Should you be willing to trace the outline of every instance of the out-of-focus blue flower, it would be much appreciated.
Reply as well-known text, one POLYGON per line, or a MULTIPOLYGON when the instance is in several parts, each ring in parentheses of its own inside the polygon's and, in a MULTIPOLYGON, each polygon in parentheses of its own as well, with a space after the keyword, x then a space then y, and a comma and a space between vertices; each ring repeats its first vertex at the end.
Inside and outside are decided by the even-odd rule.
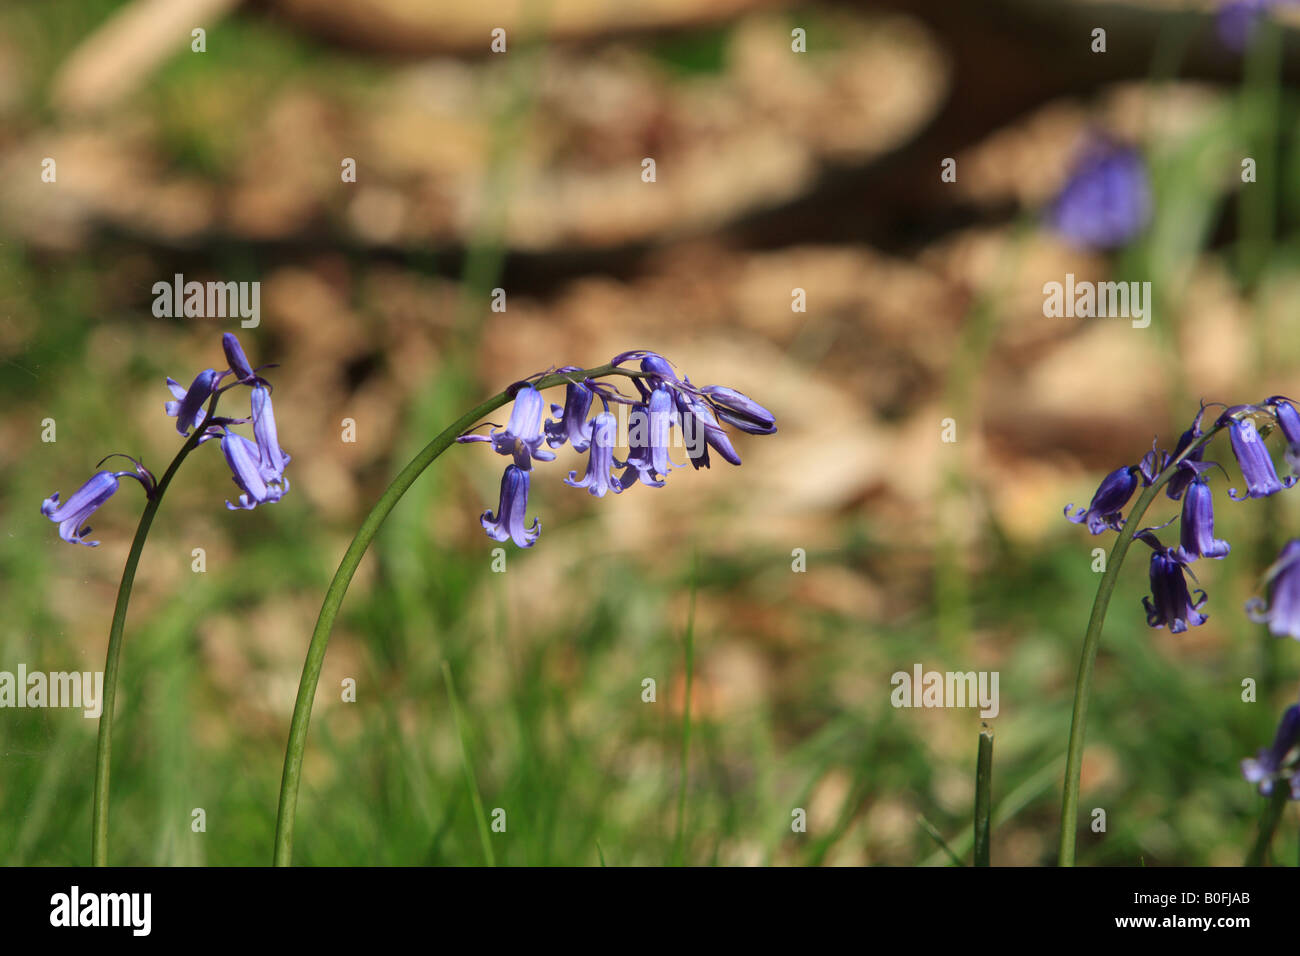
MULTIPOLYGON (((1300 741, 1300 705, 1292 705, 1284 713, 1278 726, 1273 744, 1268 748, 1261 748, 1255 758, 1246 758, 1241 763, 1242 774, 1248 782, 1258 785, 1259 793, 1264 796, 1271 796, 1276 781, 1285 776, 1284 770, 1290 762, 1288 757, 1300 741)), ((1300 799, 1300 772, 1291 772, 1289 782, 1291 800, 1300 799)))
POLYGON ((1292 539, 1283 548, 1277 560, 1269 570, 1265 578, 1269 588, 1269 598, 1266 604, 1261 598, 1254 598, 1245 605, 1247 612, 1256 623, 1267 623, 1271 634, 1278 637, 1287 636, 1300 640, 1300 539, 1292 539))
POLYGON ((540 535, 540 519, 535 518, 531 528, 525 527, 527 504, 530 481, 530 472, 512 464, 506 467, 501 481, 499 506, 496 516, 486 510, 481 517, 481 524, 489 536, 498 541, 512 540, 518 547, 525 548, 531 547, 540 535))
POLYGON ((1072 169, 1066 183, 1050 207, 1047 218, 1053 228, 1071 242, 1084 247, 1107 249, 1121 246, 1136 237, 1147 226, 1151 213, 1151 192, 1145 162, 1137 149, 1099 135, 1089 142, 1072 169))
MULTIPOLYGON (((559 420, 546 422, 544 428, 547 444, 552 448, 561 447, 566 441, 578 452, 587 451, 592 435, 592 423, 586 420, 595 394, 582 382, 570 382, 566 387, 566 398, 564 406, 552 405, 552 414, 557 416, 559 420)), ((561 372, 575 372, 581 369, 569 366, 557 370, 561 372)))
POLYGON ((1261 21, 1275 8, 1293 0, 1228 0, 1220 6, 1216 16, 1216 31, 1221 43, 1231 51, 1241 53, 1251 44, 1258 30, 1261 21))
POLYGON ((577 488, 586 488, 593 496, 602 497, 608 492, 621 493, 623 486, 611 475, 616 465, 613 451, 617 435, 617 419, 610 412, 602 412, 593 419, 589 445, 590 451, 587 470, 583 478, 578 480, 576 471, 570 471, 565 483, 577 488))
POLYGON ((1171 633, 1180 633, 1204 623, 1208 617, 1198 612, 1208 599, 1206 593, 1198 588, 1195 599, 1189 591, 1184 574, 1187 570, 1185 563, 1174 549, 1163 547, 1155 536, 1151 528, 1136 535, 1153 548, 1149 571, 1151 596, 1142 598, 1149 626, 1157 629, 1168 627, 1171 633))
POLYGON ((497 453, 512 456, 516 465, 522 470, 531 470, 533 458, 542 461, 553 461, 556 455, 542 446, 541 420, 544 409, 544 401, 539 391, 531 385, 525 384, 517 390, 509 421, 504 431, 493 428, 489 435, 462 435, 456 440, 463 443, 478 442, 490 442, 497 453))
POLYGON ((1234 417, 1226 413, 1219 420, 1228 427, 1231 446, 1247 486, 1246 495, 1239 495, 1235 489, 1229 489, 1229 495, 1235 500, 1265 497, 1292 486, 1297 479, 1292 476, 1280 481, 1265 442, 1250 419, 1234 417))
POLYGON ((65 541, 94 547, 101 542, 84 540, 92 529, 85 525, 86 520, 118 490, 120 477, 130 477, 138 480, 150 495, 154 486, 153 476, 137 462, 137 470, 128 472, 100 471, 93 475, 64 502, 60 504, 60 495, 56 492, 42 502, 41 513, 58 525, 59 536, 65 541))
POLYGON ((1086 523, 1091 533, 1097 535, 1108 529, 1119 530, 1122 526, 1122 510, 1130 499, 1138 484, 1138 467, 1125 466, 1115 470, 1104 478, 1094 494, 1088 508, 1080 510, 1075 514, 1070 514, 1076 506, 1072 503, 1065 507, 1065 517, 1073 523, 1086 523))
POLYGON ((1180 547, 1176 550, 1180 561, 1189 562, 1199 557, 1205 557, 1221 559, 1229 553, 1230 547, 1228 542, 1214 538, 1213 496, 1205 478, 1184 461, 1185 469, 1193 472, 1194 476, 1184 495, 1180 523, 1180 547))

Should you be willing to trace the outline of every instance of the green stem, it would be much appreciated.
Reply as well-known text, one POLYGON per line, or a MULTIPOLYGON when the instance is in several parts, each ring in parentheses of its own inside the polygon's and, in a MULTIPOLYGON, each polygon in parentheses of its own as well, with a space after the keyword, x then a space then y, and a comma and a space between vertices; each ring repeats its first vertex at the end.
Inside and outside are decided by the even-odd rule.
POLYGON ((987 724, 983 724, 979 733, 974 816, 974 866, 989 867, 990 861, 991 774, 992 770, 993 732, 987 724))
POLYGON ((147 536, 165 493, 182 462, 197 445, 213 416, 219 392, 210 400, 206 417, 179 450, 146 502, 123 571, 110 630, 104 673, 104 687, 101 715, 99 719, 93 800, 91 860, 93 866, 107 866, 109 795, 113 720, 125 621, 137 568, 147 536))
POLYGON ((1261 818, 1257 839, 1243 865, 1253 867, 1263 865, 1270 845, 1289 798, 1290 790, 1288 781, 1279 781, 1274 785, 1274 790, 1261 818))
POLYGON ((1148 508, 1160 490, 1175 474, 1180 463, 1196 449, 1205 445, 1222 427, 1217 425, 1193 443, 1176 459, 1171 462, 1149 487, 1145 488, 1134 505, 1107 559, 1106 569, 1098 588, 1084 639, 1076 682, 1065 772, 1059 842, 1058 866, 1074 866, 1075 858, 1077 812, 1086 723, 1096 656, 1107 611, 1124 558, 1148 508))
MULTIPOLYGON (((380 497, 362 523, 345 553, 326 592, 305 659, 287 743, 278 811, 273 862, 277 866, 289 866, 291 861, 297 799, 312 707, 332 627, 350 582, 368 547, 397 503, 427 467, 454 443, 456 439, 489 414, 513 399, 513 389, 506 389, 463 415, 440 433, 403 468, 380 497)), ((539 390, 584 379, 618 375, 635 378, 643 373, 605 365, 593 369, 547 375, 532 383, 539 390)))

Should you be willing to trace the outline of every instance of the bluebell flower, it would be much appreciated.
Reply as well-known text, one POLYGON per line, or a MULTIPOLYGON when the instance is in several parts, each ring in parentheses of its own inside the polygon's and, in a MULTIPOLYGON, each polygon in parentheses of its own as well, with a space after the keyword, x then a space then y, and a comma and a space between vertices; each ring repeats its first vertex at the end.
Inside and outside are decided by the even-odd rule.
POLYGON ((1246 604, 1247 614, 1257 623, 1267 623, 1271 634, 1278 637, 1287 636, 1300 640, 1300 539, 1292 539, 1283 548, 1277 560, 1266 574, 1266 582, 1269 588, 1269 599, 1267 603, 1259 598, 1254 598, 1246 604))
POLYGON ((221 437, 221 449, 232 471, 232 479, 242 492, 238 499, 238 505, 226 500, 228 510, 253 510, 258 504, 273 503, 280 499, 288 487, 287 483, 275 478, 268 480, 262 465, 261 454, 258 445, 239 434, 226 429, 221 437))
MULTIPOLYGON (((592 423, 586 420, 595 394, 585 383, 571 381, 566 387, 566 398, 564 406, 552 405, 552 414, 557 416, 559 420, 546 422, 544 428, 547 444, 552 448, 560 447, 567 442, 578 452, 587 451, 592 435, 592 423)), ((561 372, 575 372, 581 370, 570 366, 557 370, 561 372)))
POLYGON ((188 436, 190 429, 199 427, 206 416, 205 404, 219 384, 223 374, 213 369, 205 369, 197 375, 188 389, 184 389, 175 381, 168 376, 167 384, 176 400, 165 404, 165 410, 168 416, 177 418, 177 432, 183 436, 188 436))
MULTIPOLYGON (((1271 796, 1276 781, 1286 775, 1285 770, 1292 762, 1288 759, 1300 740, 1300 705, 1292 705, 1284 713, 1279 723, 1272 746, 1260 749, 1256 757, 1244 759, 1241 763, 1242 774, 1247 781, 1258 786, 1259 793, 1264 796, 1271 796)), ((1291 799, 1300 799, 1300 775, 1292 764, 1289 783, 1291 799)))
POLYGON ((618 354, 611 360, 611 364, 616 367, 628 361, 640 359, 640 369, 648 375, 645 379, 633 379, 633 384, 637 388, 643 402, 648 400, 650 392, 653 388, 663 384, 675 385, 680 381, 671 363, 660 354, 646 350, 631 350, 618 354))
POLYGON ((1300 414, 1290 400, 1282 396, 1272 396, 1264 404, 1272 408, 1278 425, 1287 443, 1285 458, 1293 474, 1300 474, 1300 414))
POLYGON ((712 405, 719 419, 724 422, 751 434, 771 434, 777 431, 775 419, 772 413, 747 396, 733 389, 723 386, 709 385, 698 390, 705 395, 712 405))
POLYGON ((1247 486, 1247 492, 1244 496, 1237 493, 1236 489, 1229 489, 1229 495, 1235 500, 1265 497, 1292 486, 1297 481, 1293 475, 1284 480, 1279 479, 1266 444, 1249 418, 1241 418, 1225 413, 1219 420, 1228 427, 1231 446, 1247 486))
POLYGON ((1073 523, 1086 523, 1091 533, 1095 535, 1107 530, 1119 530, 1122 526, 1122 510, 1132 496, 1137 487, 1139 469, 1134 466, 1125 466, 1115 470, 1104 478, 1094 494, 1088 508, 1079 510, 1075 515, 1070 513, 1076 506, 1072 503, 1065 507, 1065 517, 1073 523))
POLYGON ((1150 451, 1146 453, 1140 461, 1138 467, 1138 472, 1142 479, 1143 486, 1148 487, 1152 485, 1168 464, 1170 460, 1168 453, 1157 448, 1157 439, 1153 439, 1152 447, 1150 451))
POLYGON ((279 447, 277 430, 269 389, 259 385, 252 389, 250 399, 254 432, 261 470, 263 479, 268 482, 283 481, 283 490, 288 490, 288 481, 284 477, 284 468, 292 459, 279 447))
POLYGON ((1209 618, 1198 611, 1208 599, 1205 591, 1198 589, 1195 597, 1190 593, 1185 577, 1186 563, 1174 549, 1163 547, 1149 528, 1138 533, 1138 537, 1153 548, 1149 570, 1151 595, 1142 597, 1149 627, 1159 629, 1167 626, 1171 633, 1177 634, 1204 623, 1209 618))
POLYGON ((650 392, 648 404, 634 404, 629 420, 628 439, 629 454, 620 483, 625 490, 638 482, 653 487, 662 487, 671 467, 668 451, 669 435, 674 413, 673 391, 661 383, 650 392))
POLYGON ((1147 226, 1151 213, 1151 192, 1145 163, 1139 150, 1097 135, 1086 147, 1073 167, 1065 184, 1048 211, 1048 222, 1068 240, 1083 247, 1109 249, 1123 245, 1137 236, 1147 226))
POLYGON ((586 488, 592 496, 602 497, 608 492, 621 493, 623 486, 613 478, 613 471, 616 466, 613 450, 617 435, 617 419, 608 412, 602 412, 593 419, 589 445, 590 451, 587 470, 583 478, 578 480, 576 471, 570 471, 565 483, 576 488, 586 488))
POLYGON ((1230 549, 1228 542, 1214 538, 1213 497, 1205 478, 1195 468, 1184 461, 1185 470, 1192 472, 1193 477, 1184 495, 1180 523, 1180 546, 1177 550, 1179 561, 1188 562, 1200 557, 1221 559, 1229 553, 1230 549))
POLYGON ((230 370, 239 382, 244 383, 255 381, 257 377, 255 372, 248 360, 236 336, 231 333, 225 333, 222 338, 223 350, 227 358, 230 370))
MULTIPOLYGON (((1199 439, 1203 437, 1202 422, 1206 407, 1203 403, 1190 428, 1183 432, 1175 448, 1172 458, 1176 460, 1199 439)), ((1166 487, 1166 495, 1173 500, 1178 500, 1197 473, 1194 469, 1180 468, 1171 478, 1166 487)), ((1205 445, 1201 444, 1188 454, 1182 461, 1195 464, 1203 461, 1205 445)))
POLYGON ((155 483, 152 475, 137 462, 137 470, 116 472, 104 470, 93 475, 64 502, 60 505, 60 495, 56 492, 41 503, 41 513, 58 525, 59 536, 65 541, 94 547, 101 542, 84 540, 92 529, 85 525, 86 520, 118 490, 120 477, 131 477, 140 482, 148 494, 152 493, 155 483))
POLYGON ((530 481, 530 472, 512 464, 506 467, 501 481, 499 507, 495 517, 491 511, 485 511, 481 517, 481 524, 489 536, 498 541, 512 540, 518 547, 525 548, 531 547, 540 535, 540 519, 535 518, 531 528, 525 527, 527 504, 530 481))
MULTIPOLYGON (((221 371, 210 368, 200 372, 187 389, 169 376, 166 381, 174 399, 164 405, 167 415, 176 419, 177 432, 185 437, 208 421, 203 434, 197 437, 197 445, 220 438, 224 456, 231 468, 233 479, 241 491, 237 505, 226 501, 228 509, 252 509, 258 504, 278 501, 290 486, 283 473, 291 458, 280 447, 268 383, 258 375, 259 369, 252 367, 237 338, 228 332, 221 339, 229 368, 221 371), (208 407, 214 408, 223 393, 237 386, 250 387, 251 419, 212 415, 208 420, 208 407), (231 432, 229 426, 252 421, 256 443, 231 432), (236 381, 223 387, 222 380, 232 374, 236 381)), ((41 512, 59 524, 60 534, 65 540, 94 545, 84 540, 90 529, 83 526, 85 519, 116 491, 121 476, 138 479, 150 497, 156 491, 156 479, 137 459, 122 455, 135 465, 133 471, 99 472, 62 506, 57 494, 43 501, 41 512)))
POLYGON ((710 467, 709 447, 715 449, 725 460, 734 465, 741 465, 741 460, 726 432, 720 425, 712 406, 691 391, 676 390, 674 396, 689 460, 695 469, 710 467))
POLYGON ((533 458, 541 461, 553 461, 556 455, 542 446, 541 420, 544 409, 543 398, 538 390, 530 385, 525 384, 517 391, 509 421, 504 431, 493 428, 489 436, 477 435, 462 435, 456 440, 463 443, 478 442, 490 442, 497 453, 512 456, 516 465, 522 470, 531 470, 533 458))

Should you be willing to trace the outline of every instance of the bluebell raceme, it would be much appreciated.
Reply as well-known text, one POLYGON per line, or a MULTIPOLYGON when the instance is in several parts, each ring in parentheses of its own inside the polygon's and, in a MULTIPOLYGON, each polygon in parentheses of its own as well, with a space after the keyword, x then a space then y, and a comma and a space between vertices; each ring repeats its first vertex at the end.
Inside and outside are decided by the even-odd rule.
MULTIPOLYGON (((498 541, 512 540, 519 547, 531 547, 540 535, 540 520, 528 524, 525 518, 533 461, 554 461, 553 449, 568 443, 577 451, 589 453, 583 477, 571 470, 564 482, 598 497, 620 493, 638 484, 661 488, 674 467, 670 453, 672 428, 681 430, 689 463, 695 468, 710 467, 710 448, 734 466, 742 463, 722 423, 752 434, 773 434, 777 424, 771 412, 741 392, 726 386, 695 386, 658 353, 634 349, 611 360, 614 367, 637 360, 642 374, 632 380, 637 394, 626 395, 604 382, 574 379, 566 385, 565 405, 550 406, 555 419, 542 422, 544 404, 540 393, 527 381, 518 384, 509 421, 504 429, 494 427, 486 434, 465 433, 456 440, 463 443, 487 443, 499 454, 513 458, 502 477, 497 511, 484 511, 480 522, 488 535, 498 541), (615 404, 630 406, 626 459, 620 461, 615 455, 618 421, 610 409, 615 404), (602 408, 593 418, 586 417, 597 400, 602 408)), ((579 372, 575 366, 564 366, 558 372, 579 372)))
MULTIPOLYGON (((1142 599, 1148 625, 1180 634, 1209 620, 1202 610, 1209 598, 1203 589, 1189 587, 1188 578, 1196 581, 1191 565, 1201 558, 1223 559, 1232 551, 1228 542, 1215 537, 1213 496, 1210 480, 1215 470, 1227 474, 1219 463, 1204 458, 1210 435, 1201 428, 1208 404, 1203 404, 1189 428, 1183 432, 1172 456, 1154 446, 1138 464, 1119 467, 1104 477, 1086 510, 1067 505, 1065 515, 1072 522, 1085 523, 1093 534, 1125 528, 1124 510, 1139 485, 1149 487, 1165 477, 1167 497, 1181 501, 1181 513, 1164 524, 1135 531, 1134 538, 1151 547, 1149 574, 1150 594, 1142 599), (1163 545, 1157 532, 1179 520, 1179 544, 1175 547, 1163 545)), ((1215 422, 1214 431, 1224 430, 1246 489, 1228 488, 1228 497, 1236 502, 1269 497, 1294 487, 1300 474, 1300 410, 1285 396, 1274 396, 1259 403, 1225 407, 1215 422), (1288 472, 1280 476, 1266 439, 1277 432, 1282 436, 1288 472)), ((1300 538, 1293 538, 1284 546, 1276 562, 1263 576, 1268 598, 1257 597, 1248 602, 1245 610, 1254 621, 1267 624, 1272 635, 1300 640, 1300 538)), ((1300 799, 1300 762, 1293 754, 1300 739, 1300 708, 1293 707, 1285 713, 1273 746, 1242 763, 1243 774, 1267 796, 1277 780, 1288 778, 1292 799, 1300 799)))

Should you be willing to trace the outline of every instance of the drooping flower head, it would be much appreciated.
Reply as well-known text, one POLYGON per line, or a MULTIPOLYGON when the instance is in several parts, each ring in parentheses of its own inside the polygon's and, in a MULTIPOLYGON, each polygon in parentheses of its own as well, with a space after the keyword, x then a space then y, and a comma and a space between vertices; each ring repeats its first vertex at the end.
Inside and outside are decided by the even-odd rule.
POLYGON ((541 422, 544 409, 544 400, 539 391, 530 384, 523 384, 516 393, 510 418, 504 430, 492 429, 489 435, 462 435, 456 440, 463 443, 478 442, 489 442, 498 454, 512 456, 517 467, 526 471, 532 469, 532 460, 551 461, 555 459, 555 454, 542 446, 544 440, 541 422))
POLYGON ((1300 705, 1292 705, 1284 713, 1278 726, 1272 746, 1260 749, 1256 757, 1242 760, 1241 765, 1242 774, 1247 781, 1258 785, 1259 794, 1269 796, 1273 793, 1275 782, 1289 775, 1290 800, 1300 799, 1300 772, 1291 758, 1292 752, 1300 741, 1300 705))
POLYGON ((221 449, 232 472, 232 479, 241 491, 237 504, 226 501, 228 510, 253 510, 258 504, 273 503, 279 500, 287 489, 287 482, 273 479, 268 481, 261 460, 261 454, 257 445, 238 433, 226 430, 221 439, 221 449))
POLYGON ((1234 489, 1229 488, 1229 495, 1235 500, 1265 497, 1290 487, 1297 481, 1294 475, 1283 480, 1279 479, 1267 446, 1250 418, 1230 414, 1236 410, 1231 409, 1220 417, 1220 423, 1226 426, 1229 432, 1230 443, 1247 488, 1246 495, 1241 495, 1234 489))
POLYGON ((284 475, 284 469, 292 459, 280 447, 270 392, 268 388, 259 385, 252 389, 250 400, 254 432, 260 467, 263 479, 268 482, 282 482, 285 490, 289 487, 284 475))
MULTIPOLYGON (((176 419, 177 433, 200 445, 218 438, 240 494, 238 505, 227 502, 228 508, 250 509, 261 503, 278 501, 290 487, 283 471, 291 458, 281 450, 270 399, 270 386, 252 366, 236 336, 228 332, 222 336, 222 347, 229 367, 223 370, 207 368, 197 374, 187 389, 169 376, 165 381, 174 399, 163 406, 167 415, 176 419), (216 405, 224 393, 241 385, 250 389, 251 417, 236 418, 216 415, 216 405), (255 442, 231 431, 231 426, 243 424, 253 421, 255 442), (191 436, 191 432, 206 424, 201 435, 191 436), (231 375, 235 380, 223 386, 223 381, 231 375)), ((116 491, 120 477, 132 477, 139 481, 151 497, 157 485, 152 474, 140 462, 125 455, 136 467, 130 472, 98 472, 62 506, 57 493, 43 502, 41 512, 59 524, 61 537, 70 542, 94 545, 99 542, 86 542, 85 519, 116 491)))
POLYGON ((1125 466, 1115 470, 1104 478, 1094 494, 1088 509, 1080 509, 1076 514, 1070 514, 1076 507, 1071 503, 1065 507, 1065 517, 1073 523, 1086 523, 1091 533, 1097 535, 1108 529, 1119 530, 1122 526, 1122 510, 1132 496, 1137 487, 1139 469, 1134 466, 1125 466))
POLYGON ((188 389, 184 388, 171 378, 167 378, 167 385, 176 400, 165 403, 165 410, 168 416, 177 418, 176 428, 180 435, 188 436, 191 428, 198 428, 206 417, 205 405, 222 378, 222 374, 213 369, 205 369, 197 375, 188 389))
POLYGON ((629 453, 624 472, 619 481, 624 490, 639 482, 652 487, 662 487, 665 479, 672 469, 668 452, 669 434, 674 411, 672 391, 663 383, 651 390, 647 404, 634 404, 629 418, 628 441, 629 453))
MULTIPOLYGON (((584 382, 570 382, 566 387, 566 400, 564 406, 552 405, 552 414, 558 416, 558 420, 545 422, 546 443, 552 448, 560 447, 567 442, 578 452, 586 451, 591 440, 592 423, 586 420, 595 395, 584 382)), ((557 370, 561 372, 576 372, 582 370, 569 366, 557 370)))
POLYGON ((93 475, 64 502, 60 503, 60 495, 56 492, 42 502, 41 513, 58 525, 58 534, 64 541, 95 547, 101 542, 85 540, 92 529, 85 524, 89 517, 118 490, 120 477, 130 477, 140 482, 147 495, 151 495, 156 484, 153 475, 134 459, 130 459, 137 465, 132 471, 100 471, 93 475))
POLYGON ((1152 547, 1152 553, 1149 571, 1151 596, 1142 598, 1149 626, 1157 629, 1168 627, 1171 633, 1177 634, 1204 623, 1209 617, 1198 612, 1207 600, 1205 591, 1197 589, 1195 598, 1190 592, 1185 578, 1186 564, 1175 550, 1162 546, 1154 534, 1154 529, 1145 529, 1136 536, 1152 547))
POLYGON ((1139 150, 1097 134, 1085 147, 1072 169, 1064 186, 1052 204, 1048 214, 1049 223, 1070 242, 1088 248, 1110 249, 1128 243, 1146 227, 1151 215, 1151 192, 1145 163, 1139 150))
POLYGON ((565 483, 576 488, 586 488, 594 497, 603 497, 607 492, 622 493, 623 485, 613 477, 613 473, 616 463, 613 450, 617 437, 617 419, 610 412, 603 412, 593 419, 589 447, 590 451, 587 468, 584 477, 578 480, 576 471, 570 471, 565 483))
POLYGON ((610 491, 617 494, 636 484, 662 488, 674 466, 668 451, 674 442, 673 429, 677 428, 694 468, 708 467, 710 447, 736 466, 741 462, 721 422, 753 434, 770 434, 776 431, 775 415, 743 393, 724 385, 696 387, 663 356, 641 348, 616 355, 610 364, 631 381, 636 394, 628 395, 604 381, 592 378, 573 366, 564 366, 555 373, 566 378, 565 406, 551 405, 552 414, 559 417, 540 426, 542 398, 531 382, 547 377, 545 372, 517 386, 512 414, 505 430, 494 429, 487 435, 463 434, 458 442, 490 442, 497 452, 515 457, 502 479, 501 500, 496 517, 489 511, 482 515, 483 528, 496 540, 513 540, 522 547, 532 546, 541 527, 536 520, 530 530, 523 527, 532 461, 552 461, 556 455, 540 446, 542 430, 549 449, 570 445, 576 450, 589 452, 585 474, 570 470, 564 483, 603 498, 610 491), (620 421, 609 411, 613 403, 629 410, 626 461, 618 461, 614 453, 620 421), (586 418, 595 400, 600 399, 604 410, 591 419, 586 418), (640 372, 623 371, 621 365, 637 360, 640 372))
POLYGON ((481 524, 489 536, 498 541, 512 540, 518 547, 525 548, 531 547, 540 535, 540 518, 535 518, 531 527, 525 527, 528 494, 530 483, 530 471, 511 464, 506 467, 501 480, 499 505, 496 515, 486 510, 481 517, 481 524))
POLYGON ((1188 470, 1194 475, 1184 495, 1180 523, 1180 547, 1176 550, 1180 561, 1188 563, 1200 557, 1223 559, 1230 551, 1230 544, 1214 537, 1213 495, 1207 481, 1198 468, 1198 463, 1205 467, 1214 467, 1213 463, 1206 464, 1183 461, 1182 470, 1188 470))

